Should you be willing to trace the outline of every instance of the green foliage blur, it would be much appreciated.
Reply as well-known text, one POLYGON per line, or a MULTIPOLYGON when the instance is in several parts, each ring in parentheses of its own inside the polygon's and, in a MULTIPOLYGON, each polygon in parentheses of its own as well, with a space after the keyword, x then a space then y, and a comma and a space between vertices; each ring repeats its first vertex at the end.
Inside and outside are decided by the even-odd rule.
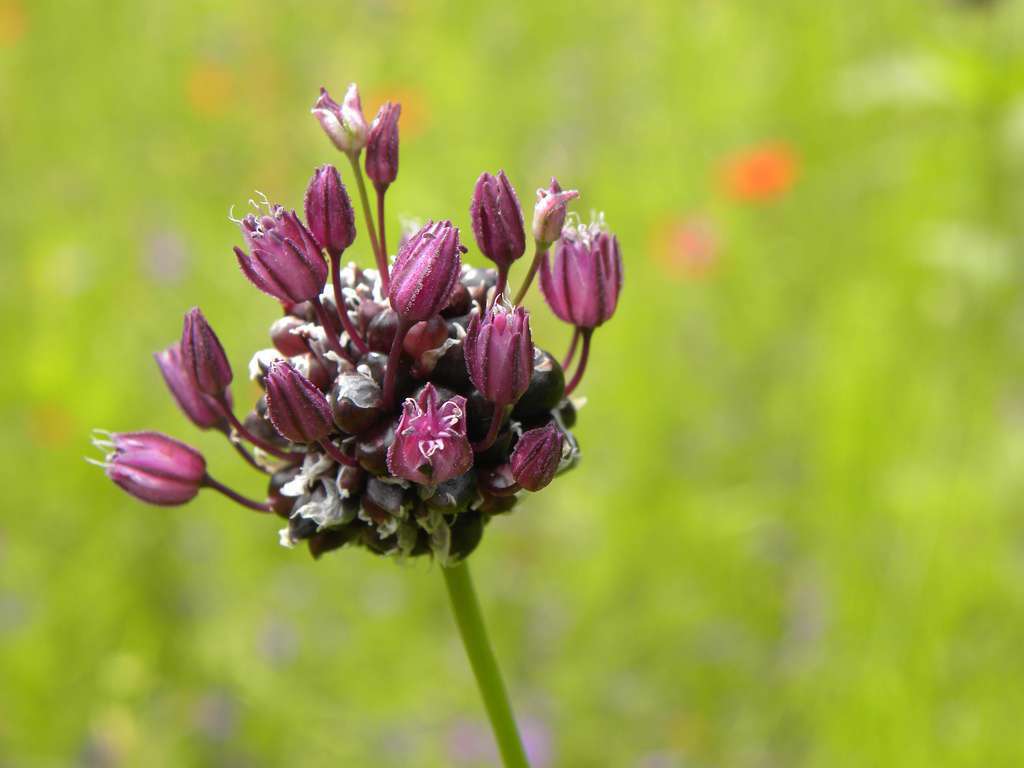
MULTIPOLYGON (((597 332, 577 434, 585 451, 583 465, 490 526, 471 563, 502 666, 537 766, 902 766, 1022 766, 1024 758, 1024 302, 1024 10, 1019 2, 819 0, 556 3, 163 3, 0 0, 0 337, 4 354, 0 385, 0 766, 493 766, 483 709, 451 619, 438 566, 342 550, 317 561, 277 546, 277 523, 206 493, 184 509, 149 508, 122 494, 85 461, 91 428, 164 430, 200 447, 220 479, 255 496, 262 483, 215 434, 197 434, 176 410, 149 355, 178 336, 183 311, 200 304, 230 351, 238 403, 256 398, 243 373, 277 309, 242 279, 230 250, 240 239, 227 214, 258 191, 297 207, 314 165, 332 161, 348 172, 308 111, 322 83, 337 93, 358 80, 368 116, 387 98, 403 101, 401 171, 389 195, 391 243, 400 217, 450 217, 466 229, 471 186, 480 171, 506 169, 527 208, 552 174, 583 193, 576 211, 602 210, 623 244, 627 281, 617 317, 597 332)), ((532 291, 536 340, 560 356, 569 336, 532 291)))

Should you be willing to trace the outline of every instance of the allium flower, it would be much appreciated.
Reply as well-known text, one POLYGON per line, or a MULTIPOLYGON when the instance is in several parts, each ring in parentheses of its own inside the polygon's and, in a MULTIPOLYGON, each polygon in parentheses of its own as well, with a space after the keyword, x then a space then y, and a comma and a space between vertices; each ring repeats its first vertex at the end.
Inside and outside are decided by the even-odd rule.
POLYGON ((310 231, 317 243, 333 257, 339 255, 349 247, 355 239, 356 233, 353 208, 348 194, 336 168, 331 165, 323 165, 315 171, 306 192, 305 201, 305 213, 310 231))
POLYGON ((192 382, 199 391, 216 399, 222 397, 233 378, 232 370, 220 341, 206 320, 200 309, 197 307, 190 310, 185 316, 180 346, 182 363, 192 382))
POLYGON ((97 447, 111 449, 101 466, 115 483, 129 494, 147 503, 162 506, 180 505, 192 500, 198 492, 206 475, 206 462, 199 452, 187 445, 160 433, 147 431, 127 433, 109 433, 109 439, 93 438, 97 447))
POLYGON ((541 262, 540 283, 541 291, 554 314, 564 321, 583 329, 593 329, 608 321, 615 311, 623 280, 622 261, 617 238, 603 230, 603 225, 596 223, 591 225, 567 229, 555 248, 553 260, 545 259, 541 262))
POLYGON ((389 296, 391 306, 403 321, 411 323, 426 320, 437 314, 445 307, 460 275, 461 253, 467 252, 459 239, 459 231, 449 220, 428 222, 403 245, 392 268, 389 296))
POLYGON ((328 137, 340 151, 351 154, 358 154, 366 144, 368 132, 367 124, 363 115, 358 88, 354 82, 348 87, 343 101, 340 105, 332 99, 325 88, 321 88, 319 97, 311 110, 312 114, 317 118, 328 137))
POLYGON ((238 247, 234 249, 239 265, 246 276, 257 288, 283 302, 295 304, 317 298, 323 289, 327 278, 327 266, 317 241, 293 211, 287 212, 280 206, 268 206, 268 213, 258 217, 249 213, 239 224, 251 255, 238 247))
POLYGON ((560 237, 567 213, 567 206, 570 201, 579 197, 579 192, 575 190, 563 191, 557 180, 553 177, 548 188, 541 188, 537 190, 537 200, 534 210, 532 230, 535 241, 545 249, 555 242, 560 237))
POLYGON ((421 485, 434 486, 463 474, 472 467, 473 454, 466 436, 466 399, 457 395, 441 403, 437 388, 428 382, 416 398, 407 398, 404 403, 402 415, 395 432, 395 439, 388 452, 387 463, 391 474, 421 485))
POLYGON ((476 242, 481 252, 498 266, 499 275, 506 273, 512 263, 523 256, 526 247, 523 217, 516 191, 502 170, 496 176, 486 173, 481 174, 476 183, 470 209, 471 219, 476 242))
POLYGON ((550 423, 544 426, 524 432, 517 443, 510 460, 512 476, 517 484, 523 489, 534 492, 541 490, 551 482, 557 471, 562 457, 565 444, 563 434, 556 424, 550 423))
POLYGON ((324 394, 307 378, 298 372, 289 361, 276 361, 271 366, 266 378, 267 400, 267 414, 275 429, 287 440, 299 443, 316 443, 329 435, 334 426, 330 407, 324 394))
POLYGON ((176 342, 165 349, 153 355, 160 369, 166 384, 180 409, 193 424, 201 429, 217 428, 223 430, 227 428, 227 421, 222 411, 211 397, 199 390, 185 366, 181 352, 181 342, 176 342))
POLYGON ((471 319, 464 344, 466 363, 472 383, 488 401, 501 406, 511 405, 523 395, 529 386, 533 368, 534 350, 530 328, 528 311, 522 307, 513 308, 497 303, 482 318, 475 316, 471 319))
POLYGON ((379 190, 384 189, 395 181, 398 172, 399 150, 398 119, 401 113, 401 105, 387 101, 379 110, 371 125, 368 136, 365 164, 367 175, 379 190))

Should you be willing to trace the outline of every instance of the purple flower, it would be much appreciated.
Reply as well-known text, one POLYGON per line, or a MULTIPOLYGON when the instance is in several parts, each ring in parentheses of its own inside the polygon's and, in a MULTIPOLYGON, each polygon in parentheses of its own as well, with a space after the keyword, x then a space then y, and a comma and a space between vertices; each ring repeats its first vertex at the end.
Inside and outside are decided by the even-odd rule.
POLYGON ((389 294, 390 304, 402 321, 410 324, 428 319, 437 314, 445 307, 460 276, 461 262, 460 254, 467 250, 459 243, 459 231, 449 220, 429 222, 413 235, 400 249, 392 270, 389 294))
POLYGON ((338 256, 353 243, 356 235, 353 208, 348 194, 337 169, 331 165, 324 165, 315 171, 305 194, 305 213, 310 231, 318 244, 332 256, 338 256))
POLYGON ((473 461, 473 453, 466 435, 466 399, 459 395, 441 403, 434 385, 427 383, 416 398, 407 398, 404 403, 402 415, 396 430, 394 442, 388 450, 387 465, 391 474, 422 485, 434 486, 461 475, 469 470, 473 461))
POLYGON ((385 189, 397 178, 399 155, 399 144, 398 121, 402 105, 386 102, 381 107, 370 128, 366 148, 365 170, 367 174, 379 190, 385 189))
POLYGON ((234 250, 243 273, 257 288, 283 302, 294 304, 318 298, 327 280, 327 265, 317 241, 293 211, 287 212, 280 206, 271 206, 269 214, 260 216, 248 215, 242 220, 240 226, 251 255, 236 246, 234 250))
POLYGON ((103 462, 93 462, 103 467, 110 479, 129 494, 147 503, 163 506, 181 505, 193 499, 206 480, 206 464, 202 454, 189 446, 161 433, 145 431, 128 433, 110 433, 107 439, 94 438, 93 442, 98 447, 110 450, 103 462))
POLYGON ((526 248, 524 222, 518 198, 512 185, 503 171, 499 171, 496 177, 486 172, 481 174, 476 183, 470 210, 473 230, 478 247, 485 256, 497 264, 500 270, 507 270, 513 262, 523 256, 526 248))
POLYGON ((340 151, 350 154, 358 154, 366 144, 368 129, 362 110, 358 89, 354 82, 348 87, 343 101, 340 105, 332 99, 326 89, 321 87, 319 97, 311 110, 312 114, 317 118, 328 137, 340 151))
POLYGON ((326 438, 333 429, 333 417, 327 398, 311 381, 297 371, 291 363, 279 360, 272 363, 266 378, 267 392, 267 411, 272 424, 279 433, 288 440, 297 443, 314 443, 326 438))
POLYGON ((553 259, 544 258, 541 265, 540 288, 552 311, 561 319, 582 329, 593 329, 607 321, 614 314, 623 282, 623 266, 617 238, 595 224, 588 227, 568 228, 555 247, 553 259))
MULTIPOLYGON (((213 399, 198 389, 185 366, 181 351, 181 342, 175 342, 165 349, 153 355, 159 367, 167 386, 180 409, 192 423, 201 429, 226 429, 226 420, 222 411, 213 399)), ((226 393, 228 407, 231 406, 230 392, 226 393)))
POLYGON ((559 239, 565 221, 568 201, 579 197, 579 192, 575 190, 563 191, 556 179, 552 178, 550 188, 537 190, 537 201, 535 206, 532 227, 534 239, 545 249, 559 239))
POLYGON ((523 489, 534 492, 541 490, 551 482, 555 475, 563 454, 564 438, 560 429, 553 422, 544 426, 524 432, 517 443, 510 459, 513 478, 523 489))
POLYGON ((464 354, 471 381, 486 399, 497 405, 511 405, 528 389, 532 372, 534 349, 531 336, 528 311, 521 306, 513 309, 496 302, 482 319, 475 314, 470 322, 464 344, 464 354))
POLYGON ((180 346, 182 363, 192 382, 199 391, 214 398, 221 398, 234 377, 221 343, 199 308, 195 306, 185 315, 180 346))

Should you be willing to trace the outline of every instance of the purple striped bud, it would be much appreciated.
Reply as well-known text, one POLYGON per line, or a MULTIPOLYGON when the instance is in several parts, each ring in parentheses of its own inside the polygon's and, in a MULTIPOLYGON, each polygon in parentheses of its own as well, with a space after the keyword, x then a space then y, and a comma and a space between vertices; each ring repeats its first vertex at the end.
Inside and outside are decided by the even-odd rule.
POLYGON ((356 235, 353 206, 337 169, 331 165, 324 165, 315 171, 305 194, 305 214, 311 233, 319 245, 332 256, 338 256, 351 245, 356 235))
POLYGON ((464 352, 467 369, 473 384, 487 400, 497 405, 512 405, 528 389, 532 373, 534 350, 531 335, 528 310, 520 306, 513 309, 497 301, 483 318, 475 314, 471 319, 464 343, 464 352))
POLYGON ((481 174, 476 183, 470 210, 473 230, 478 247, 483 254, 498 265, 499 269, 507 270, 513 262, 523 256, 526 247, 524 222, 518 198, 512 185, 502 170, 496 176, 486 173, 481 174))
POLYGON ((370 128, 366 148, 365 170, 379 191, 386 189, 397 177, 399 157, 399 144, 398 121, 402 105, 386 102, 380 109, 370 128))
POLYGON ((616 237, 604 231, 599 224, 568 229, 556 245, 553 260, 545 257, 541 263, 540 288, 552 311, 563 321, 584 329, 593 329, 607 321, 614 314, 623 282, 623 269, 621 255, 616 237))
POLYGON ((467 250, 459 243, 459 231, 449 220, 429 222, 407 240, 400 249, 392 270, 389 294, 390 304, 402 321, 410 324, 428 319, 438 314, 445 307, 460 276, 461 264, 460 254, 467 250))
POLYGON ((221 397, 233 379, 233 373, 221 343, 199 308, 195 307, 185 315, 180 345, 182 362, 189 377, 199 391, 214 398, 221 397))
POLYGON ((297 443, 310 443, 317 442, 327 437, 333 429, 333 417, 326 397, 311 381, 297 371, 291 363, 279 360, 272 363, 266 378, 267 390, 267 411, 272 424, 279 433, 288 440, 297 443))
POLYGON ((537 201, 535 206, 532 227, 534 239, 545 249, 560 238, 567 211, 567 205, 570 200, 579 197, 579 192, 575 190, 563 191, 556 179, 552 178, 550 188, 537 190, 537 201))
POLYGON ((466 399, 459 395, 441 403, 434 385, 427 383, 416 398, 407 398, 404 403, 402 415, 396 430, 395 439, 387 453, 387 466, 391 474, 422 485, 434 486, 463 474, 472 467, 473 453, 466 434, 466 399))
POLYGON ((103 467, 108 477, 130 495, 147 503, 163 506, 181 505, 194 498, 203 484, 206 476, 206 462, 199 452, 187 445, 160 433, 159 432, 110 433, 107 439, 94 438, 93 442, 98 447, 110 450, 103 462, 93 462, 103 467))
POLYGON ((312 114, 317 118, 325 132, 337 149, 348 154, 358 154, 366 144, 368 129, 363 114, 357 85, 353 83, 348 87, 343 101, 340 105, 332 99, 325 88, 321 87, 319 97, 311 110, 312 114))
MULTIPOLYGON (((226 428, 226 419, 216 402, 197 388, 184 364, 180 342, 176 342, 165 349, 153 355, 159 367, 166 384, 179 408, 193 424, 201 429, 217 428, 222 430, 226 428)), ((229 408, 231 403, 230 392, 225 392, 229 408)))
POLYGON ((564 447, 564 438, 560 429, 553 422, 541 427, 524 432, 517 443, 510 459, 513 478, 523 489, 535 492, 544 488, 552 481, 562 458, 564 447))
POLYGON ((257 288, 285 303, 295 304, 317 298, 323 289, 327 278, 327 265, 317 241, 293 211, 287 212, 280 206, 272 206, 270 214, 261 216, 247 215, 239 224, 252 255, 247 255, 240 247, 234 249, 239 265, 246 276, 257 288))

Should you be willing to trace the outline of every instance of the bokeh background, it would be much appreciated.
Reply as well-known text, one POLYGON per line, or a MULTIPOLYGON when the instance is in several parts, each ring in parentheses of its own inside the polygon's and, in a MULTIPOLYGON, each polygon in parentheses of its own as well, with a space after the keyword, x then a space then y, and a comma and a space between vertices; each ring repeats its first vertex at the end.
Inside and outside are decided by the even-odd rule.
MULTIPOLYGON (((495 762, 479 699, 455 631, 437 566, 395 563, 346 549, 319 560, 277 546, 276 524, 208 494, 181 510, 149 509, 120 493, 85 461, 90 428, 160 428, 200 446, 221 479, 257 495, 261 484, 215 435, 197 435, 173 407, 149 354, 178 336, 183 311, 203 306, 239 371, 264 340, 276 306, 244 282, 229 250, 239 239, 226 214, 257 190, 297 207, 313 166, 339 159, 308 112, 319 86, 360 82, 368 116, 387 98, 403 101, 401 171, 388 203, 395 215, 452 217, 465 228, 472 182, 482 170, 506 169, 527 206, 551 174, 584 193, 577 210, 602 209, 623 243, 628 278, 616 320, 598 330, 578 431, 586 455, 580 468, 491 526, 472 563, 497 648, 537 766, 1006 766, 1024 764, 1024 296, 1024 11, 1020 2, 820 2, 816 0, 560 3, 163 3, 0 0, 0 334, 5 359, 0 379, 0 766, 485 766, 495 762)), ((569 336, 531 294, 538 340, 560 354, 569 336)), ((236 400, 255 395, 239 375, 236 400)))

